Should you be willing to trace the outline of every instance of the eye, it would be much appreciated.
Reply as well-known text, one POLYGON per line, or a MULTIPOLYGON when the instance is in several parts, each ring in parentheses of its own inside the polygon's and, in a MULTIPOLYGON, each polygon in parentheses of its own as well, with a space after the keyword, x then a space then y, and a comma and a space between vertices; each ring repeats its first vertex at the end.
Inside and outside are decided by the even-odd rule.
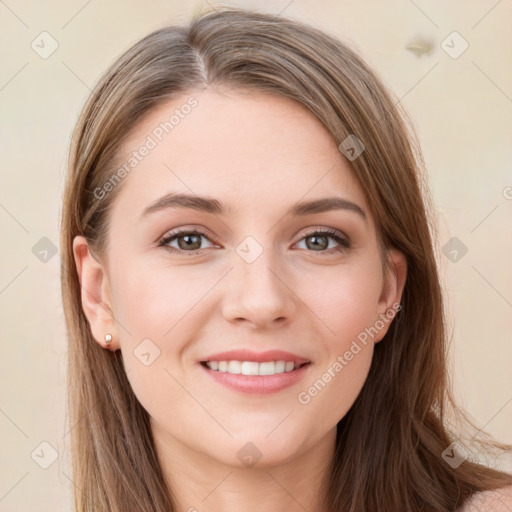
MULTIPOLYGON (((350 249, 350 242, 339 233, 333 230, 315 230, 305 235, 299 242, 306 241, 306 249, 313 249, 313 252, 326 252, 329 254, 333 252, 341 252, 350 249), (335 242, 337 246, 329 248, 329 239, 335 242)), ((203 233, 196 230, 179 230, 171 233, 163 237, 157 244, 160 247, 165 247, 172 252, 194 254, 201 252, 201 239, 211 240, 203 233), (177 241, 177 247, 170 244, 177 241)))
POLYGON ((177 252, 193 254, 200 252, 201 246, 201 238, 209 240, 207 236, 196 230, 181 230, 168 234, 158 242, 158 246, 164 246, 172 250, 172 252, 177 252), (176 240, 178 247, 174 247, 169 245, 176 240))
POLYGON ((348 250, 350 247, 350 242, 339 233, 333 230, 316 230, 307 234, 302 238, 300 242, 305 241, 306 248, 310 249, 313 248, 313 252, 326 252, 330 253, 335 252, 342 252, 348 250), (337 246, 329 248, 329 239, 334 240, 337 246))

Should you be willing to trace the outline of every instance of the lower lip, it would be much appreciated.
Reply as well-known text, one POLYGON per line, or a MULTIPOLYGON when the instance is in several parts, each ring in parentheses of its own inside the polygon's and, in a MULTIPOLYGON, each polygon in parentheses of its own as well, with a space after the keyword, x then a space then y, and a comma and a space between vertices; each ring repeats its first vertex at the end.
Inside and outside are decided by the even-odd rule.
POLYGON ((212 370, 200 364, 201 368, 213 379, 217 382, 232 389, 243 393, 258 394, 266 394, 280 391, 293 385, 303 378, 309 370, 311 363, 307 363, 301 367, 290 372, 286 372, 272 375, 260 376, 249 376, 241 374, 234 374, 212 370))

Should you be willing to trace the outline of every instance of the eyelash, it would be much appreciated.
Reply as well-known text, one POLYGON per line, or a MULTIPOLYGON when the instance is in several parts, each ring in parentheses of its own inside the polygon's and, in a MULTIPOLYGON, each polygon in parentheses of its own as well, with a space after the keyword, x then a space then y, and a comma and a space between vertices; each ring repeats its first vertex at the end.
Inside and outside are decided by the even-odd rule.
MULTIPOLYGON (((316 235, 325 236, 334 240, 340 245, 329 250, 317 251, 308 251, 311 252, 315 252, 331 254, 334 252, 343 252, 349 249, 351 245, 349 241, 341 236, 335 231, 329 229, 325 230, 316 230, 305 234, 299 241, 301 241, 305 239, 316 235)), ((181 254, 194 255, 199 253, 205 249, 200 249, 193 251, 186 251, 167 246, 167 244, 181 236, 190 235, 199 235, 211 241, 204 233, 196 230, 179 230, 171 233, 163 237, 158 243, 158 247, 164 247, 173 253, 181 254)))

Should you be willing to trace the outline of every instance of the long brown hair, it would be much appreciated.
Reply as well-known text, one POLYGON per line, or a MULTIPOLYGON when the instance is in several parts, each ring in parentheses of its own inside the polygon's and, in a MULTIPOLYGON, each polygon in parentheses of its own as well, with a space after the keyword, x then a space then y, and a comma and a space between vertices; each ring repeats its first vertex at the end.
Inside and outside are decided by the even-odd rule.
MULTIPOLYGON (((187 27, 167 26, 148 35, 123 54, 104 74, 83 109, 73 135, 63 204, 61 234, 62 262, 62 290, 69 342, 69 407, 76 511, 124 511, 167 512, 175 510, 171 492, 166 486, 152 438, 148 414, 135 397, 124 370, 121 352, 104 350, 95 342, 82 308, 79 283, 72 247, 74 237, 83 234, 100 259, 106 248, 109 210, 123 183, 100 201, 94 192, 111 178, 116 169, 116 157, 123 141, 144 116, 175 95, 209 85, 264 91, 294 99, 315 114, 339 145, 352 134, 365 144, 363 153, 349 163, 364 190, 373 214, 383 251, 395 247, 407 257, 408 273, 402 297, 402 309, 375 350, 368 379, 352 407, 337 425, 337 448, 324 492, 328 509, 343 512, 455 511, 474 493, 512 484, 512 476, 468 459, 455 468, 441 454, 459 437, 460 425, 477 429, 453 399, 447 364, 447 337, 441 289, 434 253, 436 224, 426 183, 423 159, 411 121, 394 96, 353 48, 337 39, 298 21, 236 8, 225 8, 196 16, 187 27)), ((496 443, 478 431, 479 445, 487 450, 511 450, 512 446, 496 443)))

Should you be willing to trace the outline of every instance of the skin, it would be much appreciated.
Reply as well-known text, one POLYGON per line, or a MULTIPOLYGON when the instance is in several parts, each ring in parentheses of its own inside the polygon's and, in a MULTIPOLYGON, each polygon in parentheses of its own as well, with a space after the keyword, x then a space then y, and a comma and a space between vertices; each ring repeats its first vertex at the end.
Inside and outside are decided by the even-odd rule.
MULTIPOLYGON (((95 259, 82 236, 74 239, 74 250, 82 291, 83 308, 96 341, 105 349, 122 351, 129 380, 138 399, 150 414, 157 453, 180 510, 231 511, 282 510, 320 511, 320 488, 334 453, 336 425, 355 401, 367 377, 375 344, 383 338, 391 322, 386 323, 336 376, 306 404, 298 402, 298 394, 308 389, 351 345, 357 336, 400 301, 406 277, 406 260, 399 251, 390 251, 391 273, 383 275, 374 222, 363 191, 335 142, 314 115, 296 102, 262 92, 208 90, 192 91, 163 104, 136 127, 123 146, 120 161, 143 144, 148 134, 193 94, 199 104, 124 179, 111 211, 107 252, 101 262, 95 259), (239 348, 288 350, 312 361, 304 378, 290 388, 268 395, 240 393, 214 382, 197 362, 213 353, 239 348), (170 191, 213 197, 232 207, 232 212, 220 215, 179 208, 162 209, 140 218, 146 206, 170 191), (297 201, 340 196, 362 207, 367 220, 351 210, 336 210, 294 218, 285 214, 297 201), (197 229, 206 236, 195 240, 192 250, 200 249, 199 254, 178 254, 156 244, 174 228, 197 229), (148 337, 161 353, 148 367, 133 355, 135 348, 148 337), (263 252, 249 264, 235 250, 248 235, 257 241, 263 252), (340 245, 334 239, 307 237, 307 233, 331 228, 350 239, 351 248, 336 252, 340 245), (262 453, 257 463, 249 468, 236 455, 248 441, 262 453), (107 332, 114 338, 108 348, 103 341, 107 332)), ((173 249, 187 251, 183 237, 168 243, 173 249)))

